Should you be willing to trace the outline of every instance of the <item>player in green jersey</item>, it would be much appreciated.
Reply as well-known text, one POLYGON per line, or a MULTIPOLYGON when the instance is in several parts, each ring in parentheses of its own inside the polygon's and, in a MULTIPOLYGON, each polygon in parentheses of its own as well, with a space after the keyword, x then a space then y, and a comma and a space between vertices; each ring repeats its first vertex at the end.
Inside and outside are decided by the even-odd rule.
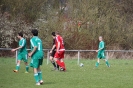
POLYGON ((42 75, 41 69, 40 68, 40 64, 41 66, 43 62, 43 58, 44 54, 43 51, 42 42, 40 38, 38 36, 38 30, 34 29, 31 31, 33 36, 30 40, 31 46, 31 51, 28 55, 31 57, 31 61, 30 66, 33 67, 34 73, 34 77, 36 82, 36 86, 37 85, 43 84, 42 75))
POLYGON ((102 36, 99 36, 99 41, 100 41, 98 50, 95 51, 99 54, 97 54, 97 58, 98 58, 95 66, 98 67, 99 65, 100 59, 104 59, 106 63, 107 66, 110 67, 109 63, 107 59, 105 59, 105 44, 103 40, 102 36))
POLYGON ((22 59, 25 63, 26 67, 26 72, 24 73, 28 73, 29 68, 28 63, 27 55, 26 44, 26 39, 23 38, 23 34, 21 31, 20 34, 19 32, 17 36, 20 40, 19 41, 19 47, 11 50, 13 52, 17 50, 18 50, 17 61, 16 69, 12 71, 17 72, 18 72, 20 67, 20 63, 22 59))

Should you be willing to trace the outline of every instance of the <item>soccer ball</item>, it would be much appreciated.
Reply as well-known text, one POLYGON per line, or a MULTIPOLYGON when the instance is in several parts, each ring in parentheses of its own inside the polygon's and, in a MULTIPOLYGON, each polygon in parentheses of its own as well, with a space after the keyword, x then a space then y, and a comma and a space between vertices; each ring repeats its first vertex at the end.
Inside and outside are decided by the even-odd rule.
POLYGON ((85 65, 82 63, 80 63, 80 67, 83 67, 85 65))

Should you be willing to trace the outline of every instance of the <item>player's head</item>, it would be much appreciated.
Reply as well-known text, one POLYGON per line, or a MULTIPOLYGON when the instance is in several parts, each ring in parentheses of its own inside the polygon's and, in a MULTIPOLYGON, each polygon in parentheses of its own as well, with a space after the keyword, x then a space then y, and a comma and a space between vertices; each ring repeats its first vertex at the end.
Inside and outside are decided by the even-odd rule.
POLYGON ((99 41, 102 41, 103 40, 102 36, 99 36, 99 41))
POLYGON ((24 37, 23 36, 23 33, 21 32, 19 32, 17 37, 20 38, 24 37))
POLYGON ((56 31, 56 35, 60 35, 59 31, 56 31))
POLYGON ((34 35, 32 36, 38 36, 38 30, 37 29, 34 29, 30 32, 34 35))
POLYGON ((56 37, 56 33, 54 32, 52 32, 52 37, 55 38, 56 37))

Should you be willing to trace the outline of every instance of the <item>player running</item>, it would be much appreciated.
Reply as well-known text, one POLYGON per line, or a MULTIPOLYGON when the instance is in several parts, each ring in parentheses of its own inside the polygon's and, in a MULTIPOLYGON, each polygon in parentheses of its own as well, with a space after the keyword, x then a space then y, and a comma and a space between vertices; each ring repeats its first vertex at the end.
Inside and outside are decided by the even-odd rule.
POLYGON ((98 59, 104 59, 106 63, 107 66, 110 67, 110 65, 107 59, 105 59, 105 44, 103 40, 102 36, 99 36, 99 41, 100 41, 99 45, 99 49, 95 51, 98 52, 97 57, 98 58, 96 63, 95 66, 98 67, 99 65, 100 60, 98 59))
POLYGON ((53 46, 51 50, 50 51, 50 60, 54 67, 53 71, 54 70, 59 70, 59 65, 55 63, 54 58, 54 56, 56 52, 56 51, 55 38, 53 40, 53 46))
POLYGON ((40 65, 42 65, 43 61, 43 54, 44 56, 43 49, 42 42, 40 38, 38 36, 38 30, 34 29, 31 31, 33 36, 30 40, 31 46, 31 52, 27 55, 29 55, 30 58, 31 56, 31 61, 30 66, 33 67, 35 82, 36 80, 36 85, 38 85, 43 84, 42 75, 41 68, 40 70, 40 65))
POLYGON ((55 32, 52 32, 52 36, 54 40, 55 38, 56 52, 54 56, 54 58, 55 62, 62 68, 59 70, 63 71, 66 71, 66 69, 64 61, 63 62, 65 50, 64 46, 63 39, 60 35, 56 35, 55 32))
POLYGON ((16 69, 14 70, 13 71, 17 73, 19 71, 20 67, 21 60, 23 60, 25 62, 26 68, 26 72, 24 73, 28 73, 29 69, 27 56, 26 43, 26 39, 23 38, 23 34, 21 31, 20 34, 19 32, 17 36, 20 40, 19 41, 19 47, 11 50, 13 52, 17 50, 18 50, 17 61, 16 69))

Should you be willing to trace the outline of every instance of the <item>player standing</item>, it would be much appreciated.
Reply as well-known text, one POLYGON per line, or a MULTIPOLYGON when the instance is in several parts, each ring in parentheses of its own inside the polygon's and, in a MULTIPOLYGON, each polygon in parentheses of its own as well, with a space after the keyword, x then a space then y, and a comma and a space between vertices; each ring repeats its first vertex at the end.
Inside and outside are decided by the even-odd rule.
POLYGON ((53 71, 54 70, 59 70, 59 65, 55 63, 54 58, 54 54, 55 56, 56 51, 55 38, 53 40, 53 45, 51 50, 50 51, 50 60, 54 67, 53 71))
POLYGON ((35 82, 36 80, 36 85, 39 85, 43 83, 42 76, 42 71, 41 73, 40 65, 42 65, 43 61, 43 54, 44 56, 43 49, 42 42, 40 38, 38 36, 38 30, 34 29, 31 31, 33 36, 30 40, 31 46, 31 51, 28 55, 31 57, 31 61, 30 66, 33 67, 35 82))
POLYGON ((26 72, 24 73, 28 73, 29 69, 27 56, 26 43, 26 39, 23 38, 23 34, 21 31, 20 34, 19 32, 17 36, 20 40, 19 41, 19 47, 11 50, 13 52, 17 50, 18 50, 17 61, 16 69, 12 71, 17 72, 18 72, 20 68, 20 64, 22 59, 25 63, 26 67, 26 72))
POLYGON ((66 69, 64 61, 63 62, 65 50, 64 46, 63 39, 60 35, 56 35, 55 32, 52 32, 52 34, 53 40, 55 38, 56 52, 54 56, 54 59, 57 64, 61 67, 61 71, 66 71, 66 69))
POLYGON ((98 67, 99 65, 100 60, 98 59, 104 59, 105 61, 107 66, 110 67, 109 63, 107 59, 105 59, 105 44, 103 40, 102 36, 99 36, 99 41, 100 41, 98 50, 95 51, 98 52, 97 57, 98 58, 95 66, 98 67))

